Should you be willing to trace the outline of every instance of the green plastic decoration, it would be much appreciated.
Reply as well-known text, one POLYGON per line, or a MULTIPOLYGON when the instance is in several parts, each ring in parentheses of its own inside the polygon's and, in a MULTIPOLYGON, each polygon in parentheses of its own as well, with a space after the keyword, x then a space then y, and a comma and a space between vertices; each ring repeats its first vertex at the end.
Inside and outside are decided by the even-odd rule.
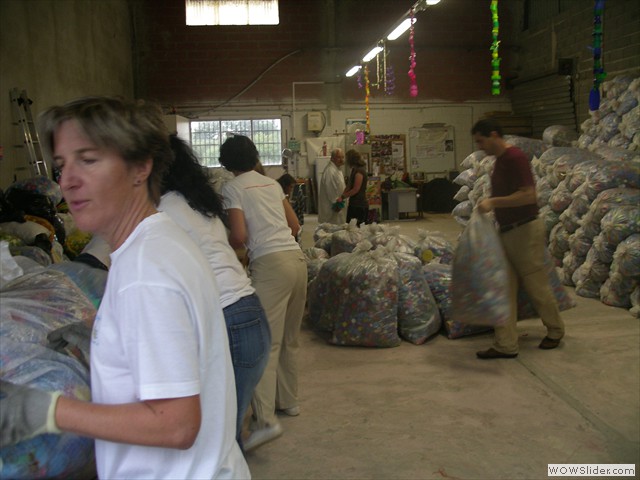
POLYGON ((492 60, 491 61, 492 72, 491 79, 491 91, 492 95, 500 95, 500 86, 501 82, 500 69, 500 59, 498 51, 500 42, 498 39, 499 30, 498 9, 498 0, 491 0, 490 8, 492 16, 492 46, 490 47, 492 60))

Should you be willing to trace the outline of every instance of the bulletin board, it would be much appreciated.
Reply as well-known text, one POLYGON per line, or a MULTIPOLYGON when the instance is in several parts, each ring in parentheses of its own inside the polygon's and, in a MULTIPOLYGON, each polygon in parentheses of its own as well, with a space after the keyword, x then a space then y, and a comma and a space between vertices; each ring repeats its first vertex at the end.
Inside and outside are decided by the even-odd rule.
POLYGON ((407 171, 406 152, 406 136, 403 134, 395 134, 391 135, 370 135, 369 142, 371 146, 371 160, 370 171, 376 171, 376 167, 379 174, 390 175, 396 173, 400 176, 407 171))
POLYGON ((409 129, 409 172, 439 173, 447 171, 456 170, 455 145, 454 127, 449 125, 444 125, 426 126, 420 127, 414 127, 409 129))

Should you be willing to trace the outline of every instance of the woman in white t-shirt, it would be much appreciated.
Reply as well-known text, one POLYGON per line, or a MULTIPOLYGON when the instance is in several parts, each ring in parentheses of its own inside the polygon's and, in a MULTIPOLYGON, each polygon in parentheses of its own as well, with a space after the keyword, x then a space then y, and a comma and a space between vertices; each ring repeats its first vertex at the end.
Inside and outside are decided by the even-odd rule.
POLYGON ((254 288, 235 252, 229 244, 226 228, 222 220, 224 213, 222 200, 209 183, 207 174, 189 145, 173 134, 170 139, 175 158, 163 179, 163 193, 158 209, 167 213, 194 241, 206 256, 215 274, 220 294, 220 300, 225 318, 234 370, 238 409, 236 429, 236 438, 242 448, 242 424, 256 386, 262 375, 267 363, 271 346, 271 335, 266 315, 254 288))
POLYGON ((281 187, 276 181, 253 170, 259 159, 258 150, 248 137, 235 135, 225 140, 220 149, 220 163, 236 177, 223 185, 222 192, 224 204, 227 211, 230 231, 229 241, 232 247, 248 249, 250 278, 265 310, 271 329, 272 341, 269 361, 262 377, 255 390, 252 402, 253 420, 250 426, 250 434, 244 443, 245 450, 249 451, 281 435, 283 430, 277 419, 276 410, 292 416, 299 415, 297 361, 299 332, 306 299, 307 274, 304 256, 294 237, 300 228, 295 213, 286 199, 281 187))
POLYGON ((215 278, 198 246, 165 213, 155 210, 160 198, 160 181, 173 156, 160 109, 115 98, 89 97, 48 109, 40 119, 43 144, 53 155, 62 192, 79 229, 103 237, 112 251, 107 285, 93 327, 90 358, 92 402, 85 402, 64 396, 61 392, 50 392, 2 382, 2 397, 0 447, 45 433, 69 432, 95 438, 98 478, 211 479, 250 478, 249 470, 235 437, 236 404, 233 372, 226 329, 215 278))

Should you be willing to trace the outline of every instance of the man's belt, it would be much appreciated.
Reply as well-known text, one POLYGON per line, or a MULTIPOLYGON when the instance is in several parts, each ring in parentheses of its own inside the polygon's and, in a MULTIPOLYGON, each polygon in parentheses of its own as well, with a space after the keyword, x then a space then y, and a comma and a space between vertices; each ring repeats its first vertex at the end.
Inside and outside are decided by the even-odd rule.
POLYGON ((500 227, 500 232, 503 233, 507 232, 513 229, 535 220, 539 217, 536 216, 532 216, 511 224, 505 225, 500 227))

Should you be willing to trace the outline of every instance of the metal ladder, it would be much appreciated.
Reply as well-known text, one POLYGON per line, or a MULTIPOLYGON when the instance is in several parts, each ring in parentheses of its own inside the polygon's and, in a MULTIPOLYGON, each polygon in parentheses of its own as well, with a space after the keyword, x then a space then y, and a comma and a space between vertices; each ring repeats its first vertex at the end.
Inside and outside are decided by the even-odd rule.
MULTIPOLYGON (((20 92, 18 88, 12 88, 10 92, 11 103, 14 114, 14 124, 21 127, 23 134, 23 144, 14 146, 20 148, 25 148, 29 167, 33 175, 41 175, 50 178, 49 168, 43 154, 37 130, 32 116, 31 109, 32 100, 30 100, 25 89, 20 92)), ((15 170, 23 170, 27 167, 22 167, 15 170)))

